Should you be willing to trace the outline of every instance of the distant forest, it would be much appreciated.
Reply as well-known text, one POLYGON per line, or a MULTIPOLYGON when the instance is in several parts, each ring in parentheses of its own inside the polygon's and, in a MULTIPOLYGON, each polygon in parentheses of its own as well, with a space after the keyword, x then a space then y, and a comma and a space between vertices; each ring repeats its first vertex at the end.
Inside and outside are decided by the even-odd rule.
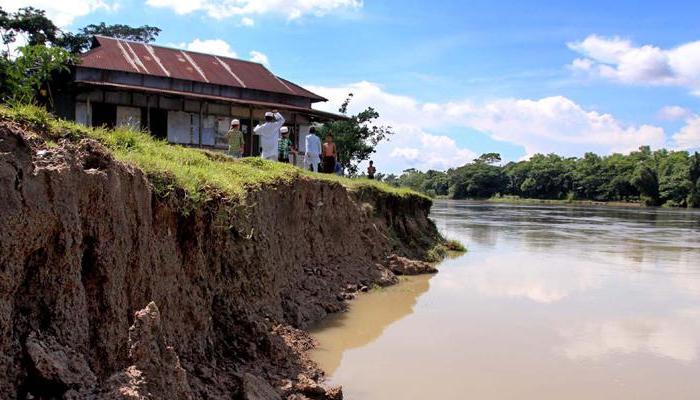
POLYGON ((620 154, 601 156, 588 152, 582 158, 564 157, 554 154, 536 154, 528 160, 500 165, 502 159, 498 153, 488 153, 463 166, 445 171, 418 171, 414 169, 405 170, 400 176, 377 174, 377 178, 391 185, 408 187, 431 196, 443 196, 454 199, 489 198, 496 196, 518 196, 523 198, 546 199, 607 201, 639 201, 651 206, 686 207, 700 207, 700 154, 666 150, 651 151, 647 145, 626 155, 620 154))

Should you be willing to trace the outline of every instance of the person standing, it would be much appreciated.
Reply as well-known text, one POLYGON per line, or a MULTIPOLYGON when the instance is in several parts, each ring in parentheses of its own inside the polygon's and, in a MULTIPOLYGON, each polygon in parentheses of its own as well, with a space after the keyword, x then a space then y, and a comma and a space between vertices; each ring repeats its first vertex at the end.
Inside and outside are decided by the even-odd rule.
POLYGON ((374 179, 375 177, 376 169, 373 164, 373 162, 371 159, 369 162, 369 165, 367 169, 367 175, 368 179, 374 179))
POLYGON ((321 143, 320 138, 316 135, 316 131, 315 127, 310 127, 309 132, 305 137, 305 149, 304 168, 311 171, 316 172, 320 172, 319 169, 321 149, 321 143))
POLYGON ((337 156, 336 145, 333 141, 332 135, 330 133, 326 135, 325 141, 323 144, 323 169, 325 173, 331 174, 335 173, 336 161, 337 156))
POLYGON ((282 136, 279 140, 278 147, 278 162, 289 163, 290 161, 290 154, 292 151, 292 143, 289 137, 289 131, 287 127, 283 127, 279 130, 282 136))
POLYGON ((261 147, 262 148, 261 157, 265 159, 274 161, 278 159, 278 147, 280 128, 284 125, 285 119, 276 109, 271 112, 265 112, 265 123, 257 125, 254 129, 254 134, 259 135, 261 147))
POLYGON ((240 121, 237 119, 233 119, 230 125, 230 129, 227 133, 228 143, 228 150, 227 155, 233 158, 241 158, 244 152, 245 139, 243 133, 240 129, 240 121))

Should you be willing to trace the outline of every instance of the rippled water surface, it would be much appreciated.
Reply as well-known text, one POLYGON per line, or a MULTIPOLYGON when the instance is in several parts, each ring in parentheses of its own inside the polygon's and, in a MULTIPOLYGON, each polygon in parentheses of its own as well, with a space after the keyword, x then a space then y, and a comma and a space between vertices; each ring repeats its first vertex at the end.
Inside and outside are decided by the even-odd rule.
POLYGON ((462 241, 469 249, 468 253, 441 263, 437 276, 408 278, 400 285, 361 296, 353 304, 350 312, 327 319, 314 333, 320 344, 313 357, 327 370, 331 384, 342 384, 347 399, 700 399, 700 212, 662 210, 504 205, 447 201, 434 204, 432 217, 444 235, 462 241))

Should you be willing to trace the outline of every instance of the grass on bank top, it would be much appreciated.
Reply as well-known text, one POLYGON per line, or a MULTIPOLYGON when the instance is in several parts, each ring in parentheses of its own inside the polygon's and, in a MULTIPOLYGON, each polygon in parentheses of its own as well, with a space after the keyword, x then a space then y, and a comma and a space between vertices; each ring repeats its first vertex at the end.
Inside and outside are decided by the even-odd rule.
POLYGON ((302 177, 339 183, 351 190, 372 189, 401 197, 410 196, 427 197, 409 189, 393 187, 382 183, 366 179, 349 179, 330 174, 317 174, 286 164, 254 158, 234 160, 220 153, 170 144, 163 140, 154 139, 149 133, 122 128, 110 129, 86 127, 72 122, 55 118, 43 108, 32 105, 0 105, 0 118, 12 120, 29 125, 40 132, 46 132, 47 137, 43 137, 48 146, 63 138, 74 140, 85 138, 95 139, 110 149, 116 159, 137 166, 145 172, 159 193, 166 194, 176 187, 184 189, 188 198, 196 203, 200 203, 209 200, 213 193, 218 193, 235 200, 242 200, 247 192, 268 184, 291 182, 302 177))

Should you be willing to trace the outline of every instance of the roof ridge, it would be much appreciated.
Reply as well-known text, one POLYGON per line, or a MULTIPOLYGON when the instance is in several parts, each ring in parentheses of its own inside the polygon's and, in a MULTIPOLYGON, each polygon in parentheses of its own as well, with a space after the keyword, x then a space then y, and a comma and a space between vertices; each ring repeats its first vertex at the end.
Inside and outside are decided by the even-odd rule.
POLYGON ((179 51, 184 51, 190 53, 203 55, 208 56, 215 56, 226 59, 247 63, 252 64, 259 65, 272 74, 272 72, 264 66, 264 64, 258 62, 227 56, 217 54, 207 53, 175 47, 165 45, 150 43, 127 39, 119 38, 96 34, 93 34, 94 37, 126 42, 140 44, 172 50, 179 51))

